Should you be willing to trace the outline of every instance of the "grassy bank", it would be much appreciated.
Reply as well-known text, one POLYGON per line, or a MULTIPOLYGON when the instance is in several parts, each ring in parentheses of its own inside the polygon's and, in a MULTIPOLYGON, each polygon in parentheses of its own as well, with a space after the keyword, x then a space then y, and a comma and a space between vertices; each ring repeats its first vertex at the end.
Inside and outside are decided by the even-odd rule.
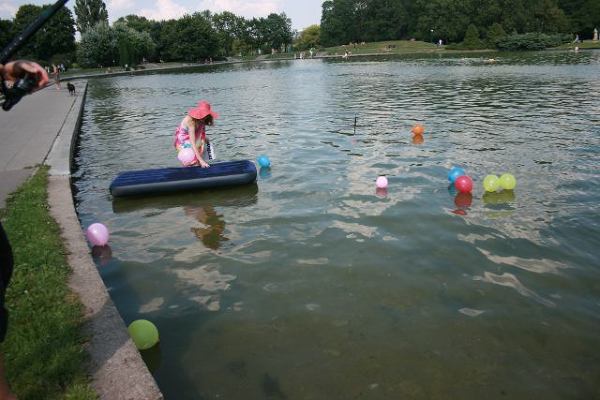
POLYGON ((558 47, 555 49, 574 49, 576 45, 580 49, 600 49, 600 41, 594 41, 588 40, 581 43, 568 43, 558 47))
POLYGON ((442 51, 444 48, 431 43, 419 41, 399 40, 395 41, 371 42, 363 44, 358 43, 352 45, 338 46, 326 48, 319 50, 319 54, 336 55, 344 55, 346 51, 347 51, 353 55, 376 54, 401 54, 425 52, 431 52, 442 51))
POLYGON ((7 293, 6 304, 10 314, 7 338, 2 346, 9 383, 20 400, 33 399, 60 399, 81 400, 96 399, 95 393, 90 387, 84 366, 87 355, 83 346, 85 340, 81 335, 82 314, 81 305, 66 285, 70 272, 57 223, 51 218, 47 201, 47 167, 41 167, 34 176, 9 198, 6 209, 1 211, 2 220, 13 249, 15 264, 13 276, 7 293))

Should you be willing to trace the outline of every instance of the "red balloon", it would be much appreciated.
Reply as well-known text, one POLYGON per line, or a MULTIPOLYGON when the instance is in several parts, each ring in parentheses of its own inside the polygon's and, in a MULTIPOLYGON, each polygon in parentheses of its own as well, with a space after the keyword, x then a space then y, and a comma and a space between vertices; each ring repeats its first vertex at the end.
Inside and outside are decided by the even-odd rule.
POLYGON ((455 186, 458 191, 464 193, 470 193, 472 190, 473 186, 473 182, 471 178, 468 176, 464 175, 457 178, 454 183, 455 186))

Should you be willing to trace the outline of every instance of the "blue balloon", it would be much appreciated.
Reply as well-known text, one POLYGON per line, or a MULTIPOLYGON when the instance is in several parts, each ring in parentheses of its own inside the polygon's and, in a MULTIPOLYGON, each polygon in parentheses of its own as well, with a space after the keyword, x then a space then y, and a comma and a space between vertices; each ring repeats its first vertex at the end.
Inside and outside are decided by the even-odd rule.
POLYGON ((452 167, 448 174, 448 180, 453 183, 454 183, 457 178, 461 176, 466 175, 466 173, 464 169, 460 167, 456 166, 452 167))
POLYGON ((271 163, 268 157, 264 155, 262 155, 257 158, 257 161, 260 167, 266 168, 270 167, 271 163))

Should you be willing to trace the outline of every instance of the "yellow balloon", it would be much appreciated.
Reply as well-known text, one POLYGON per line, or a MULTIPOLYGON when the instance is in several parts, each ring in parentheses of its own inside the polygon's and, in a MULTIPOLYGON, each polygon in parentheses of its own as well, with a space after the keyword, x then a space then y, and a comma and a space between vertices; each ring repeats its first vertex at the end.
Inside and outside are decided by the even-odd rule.
POLYGON ((509 190, 513 190, 516 186, 516 181, 515 177, 511 174, 505 173, 500 176, 499 180, 500 186, 504 189, 509 190))
POLYGON ((498 190, 500 183, 498 177, 495 175, 488 175, 484 178, 483 182, 483 186, 486 192, 494 192, 498 190))
POLYGON ((140 319, 133 322, 129 325, 128 330, 129 333, 136 346, 140 350, 145 350, 150 348, 157 344, 159 340, 159 334, 157 329, 155 325, 151 322, 147 320, 140 319))

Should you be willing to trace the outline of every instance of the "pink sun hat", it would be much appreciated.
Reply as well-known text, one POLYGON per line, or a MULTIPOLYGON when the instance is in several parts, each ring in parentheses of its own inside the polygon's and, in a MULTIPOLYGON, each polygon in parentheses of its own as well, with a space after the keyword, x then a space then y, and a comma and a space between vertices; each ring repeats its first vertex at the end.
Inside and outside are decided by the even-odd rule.
POLYGON ((195 108, 190 108, 188 111, 188 115, 196 119, 202 119, 209 115, 211 115, 213 119, 219 118, 219 114, 211 110, 211 105, 207 101, 201 100, 195 108))

